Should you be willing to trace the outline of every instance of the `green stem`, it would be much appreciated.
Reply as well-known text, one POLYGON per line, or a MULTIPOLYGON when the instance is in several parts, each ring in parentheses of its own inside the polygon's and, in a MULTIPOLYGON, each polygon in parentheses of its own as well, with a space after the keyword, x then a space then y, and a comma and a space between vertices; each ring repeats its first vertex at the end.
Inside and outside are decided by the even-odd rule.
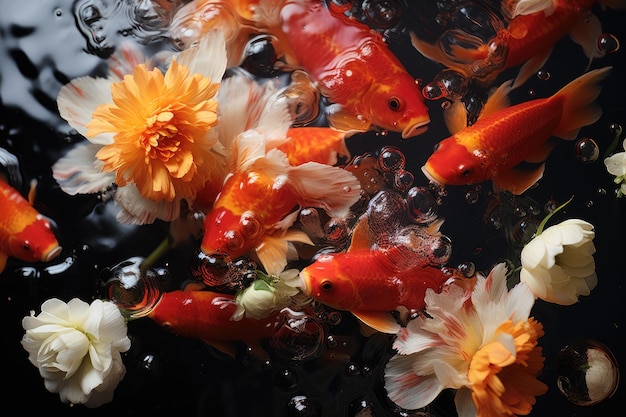
POLYGON ((540 235, 548 221, 554 214, 562 209, 573 200, 574 196, 572 196, 572 197, 547 215, 538 226, 535 235, 536 236, 540 235))
POLYGON ((142 262, 140 266, 140 271, 144 272, 150 268, 170 249, 169 238, 165 238, 142 262))

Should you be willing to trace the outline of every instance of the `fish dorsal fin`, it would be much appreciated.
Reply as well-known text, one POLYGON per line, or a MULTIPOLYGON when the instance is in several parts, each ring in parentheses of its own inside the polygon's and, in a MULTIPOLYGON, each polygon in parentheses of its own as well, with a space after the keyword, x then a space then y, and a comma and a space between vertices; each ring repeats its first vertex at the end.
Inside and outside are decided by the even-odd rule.
POLYGON ((523 170, 518 168, 514 168, 500 173, 492 179, 495 190, 506 190, 516 195, 520 195, 535 184, 542 178, 545 167, 545 163, 535 169, 527 170, 523 170))
POLYGON ((510 105, 510 101, 508 96, 512 89, 513 80, 508 80, 504 82, 496 89, 491 94, 483 107, 483 108, 479 117, 483 117, 487 115, 495 113, 509 106, 510 105))
POLYGON ((395 334, 400 330, 400 324, 398 323, 390 312, 378 311, 373 311, 364 311, 352 312, 355 317, 356 317, 368 326, 382 333, 395 334))
POLYGON ((309 162, 289 169, 289 182, 298 197, 299 204, 303 207, 317 207, 322 208, 332 217, 344 217, 349 213, 350 207, 359 200, 361 192, 361 186, 357 177, 349 171, 341 168, 313 162, 309 162))
POLYGON ((593 59, 602 57, 603 55, 597 45, 597 40, 602 36, 602 24, 596 15, 590 13, 585 18, 580 20, 572 29, 569 34, 571 40, 581 46, 586 57, 589 58, 588 69, 593 59))
POLYGON ((348 251, 364 249, 367 250, 371 250, 373 244, 375 243, 373 234, 370 229, 369 225, 369 221, 367 216, 361 216, 361 217, 353 228, 351 238, 350 245, 348 251))

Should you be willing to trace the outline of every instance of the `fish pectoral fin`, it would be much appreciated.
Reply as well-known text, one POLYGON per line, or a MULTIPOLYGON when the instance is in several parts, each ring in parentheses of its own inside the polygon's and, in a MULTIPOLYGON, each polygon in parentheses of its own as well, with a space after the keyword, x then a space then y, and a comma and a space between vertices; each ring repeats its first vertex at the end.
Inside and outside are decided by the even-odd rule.
POLYGON ((277 276, 283 271, 287 264, 289 256, 293 251, 289 250, 294 246, 289 242, 296 242, 313 245, 313 243, 305 232, 296 229, 292 229, 284 232, 273 235, 266 235, 263 239, 261 244, 255 249, 256 254, 269 276, 277 276))
POLYGON ((549 58, 552 52, 552 47, 542 54, 537 55, 528 60, 520 69, 511 88, 514 89, 522 85, 532 76, 543 67, 549 58))
POLYGON ((8 257, 9 256, 5 253, 0 252, 0 273, 2 273, 6 267, 8 257))
POLYGON ((545 163, 534 169, 527 170, 525 169, 513 168, 507 171, 500 173, 492 179, 495 190, 505 190, 517 195, 520 195, 535 184, 542 178, 545 167, 545 163))
POLYGON ((356 312, 352 312, 354 316, 368 326, 382 333, 394 334, 398 332, 401 326, 390 312, 378 311, 360 311, 356 312))
POLYGON ((602 36, 602 26, 600 21, 596 15, 589 13, 585 18, 580 20, 578 24, 573 27, 569 34, 572 41, 581 46, 586 57, 589 58, 589 64, 591 64, 592 60, 603 56, 597 45, 597 40, 602 36))
POLYGON ((237 353, 237 344, 234 342, 219 341, 207 340, 203 340, 203 342, 212 347, 223 354, 227 355, 233 359, 236 359, 237 353))
POLYGON ((289 171, 290 184, 297 196, 299 204, 303 207, 318 207, 324 209, 329 216, 342 217, 347 215, 352 205, 360 199, 361 191, 361 185, 357 177, 351 172, 344 169, 314 162, 309 162, 293 167, 289 171))
POLYGON ((335 103, 330 105, 326 108, 326 117, 329 124, 332 128, 343 131, 357 131, 364 132, 370 129, 371 122, 363 118, 360 118, 350 112, 340 105, 335 103))
POLYGON ((543 163, 548 157, 558 142, 549 140, 545 142, 528 156, 525 160, 525 162, 532 163, 543 163))
POLYGON ((444 122, 450 134, 455 134, 466 127, 468 126, 467 110, 463 102, 459 100, 460 101, 455 101, 443 112, 444 122))

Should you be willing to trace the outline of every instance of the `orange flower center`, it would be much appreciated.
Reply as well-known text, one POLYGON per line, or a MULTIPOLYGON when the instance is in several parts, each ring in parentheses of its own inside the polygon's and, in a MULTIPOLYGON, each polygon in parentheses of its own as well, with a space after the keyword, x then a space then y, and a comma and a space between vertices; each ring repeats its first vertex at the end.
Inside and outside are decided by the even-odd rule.
POLYGON ((112 85, 111 94, 114 102, 97 106, 88 125, 88 137, 106 133, 113 133, 113 141, 100 149, 96 156, 103 162, 103 172, 116 172, 116 183, 121 186, 131 183, 136 185, 142 196, 155 201, 172 201, 178 198, 192 199, 212 175, 212 166, 217 166, 216 155, 210 150, 218 139, 210 131, 217 123, 217 102, 214 98, 219 86, 200 74, 190 75, 188 68, 173 61, 165 76, 157 69, 149 70, 142 64, 135 68, 134 74, 125 76, 123 80, 112 85))
POLYGON ((471 383, 472 394, 477 410, 477 417, 495 417, 525 415, 529 414, 535 401, 535 396, 543 394, 547 391, 547 386, 538 380, 536 376, 542 368, 544 359, 541 355, 541 348, 537 346, 537 340, 543 333, 541 324, 531 318, 526 322, 520 322, 514 325, 510 320, 501 324, 496 333, 512 335, 515 351, 511 351, 509 347, 499 340, 493 341, 482 346, 474 355, 471 361, 468 377, 471 383))

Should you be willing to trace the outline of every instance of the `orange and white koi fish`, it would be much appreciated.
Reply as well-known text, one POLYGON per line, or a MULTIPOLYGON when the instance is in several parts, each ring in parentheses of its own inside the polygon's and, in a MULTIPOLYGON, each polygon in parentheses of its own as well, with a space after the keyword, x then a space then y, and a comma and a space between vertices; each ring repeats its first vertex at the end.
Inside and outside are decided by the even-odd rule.
POLYGON ((512 17, 506 28, 500 30, 493 39, 472 49, 453 44, 449 49, 437 44, 430 44, 419 39, 415 34, 411 33, 413 45, 420 53, 432 60, 441 63, 447 67, 459 71, 469 77, 482 80, 489 84, 504 70, 521 66, 520 70, 513 84, 513 88, 517 87, 544 66, 557 42, 569 34, 573 41, 581 45, 586 56, 591 60, 602 55, 597 46, 597 41, 602 32, 600 21, 591 12, 592 7, 597 3, 616 9, 626 8, 626 0, 520 0, 504 2, 503 9, 512 17))
POLYGON ((322 95, 335 104, 328 109, 327 118, 331 126, 341 130, 366 130, 378 128, 401 133, 405 139, 425 132, 430 121, 427 107, 414 77, 410 75, 401 63, 390 50, 379 34, 373 31, 366 25, 342 15, 336 15, 330 12, 322 0, 299 0, 285 1, 280 11, 272 14, 264 10, 275 4, 275 0, 261 0, 255 19, 271 27, 277 26, 276 21, 268 22, 267 15, 279 20, 281 30, 285 35, 295 59, 295 65, 300 66, 316 81, 322 95))
POLYGON ((178 290, 163 293, 157 303, 146 315, 167 331, 177 335, 201 340, 221 351, 234 356, 237 342, 244 342, 258 354, 264 355, 264 351, 258 342, 262 340, 269 339, 275 332, 279 312, 275 312, 266 318, 257 320, 244 317, 238 321, 230 320, 237 307, 233 296, 209 291, 188 291, 178 290))
POLYGON ((553 136, 568 140, 575 139, 580 129, 597 121, 601 115, 601 109, 594 101, 602 91, 598 84, 609 74, 611 67, 603 67, 586 73, 568 84, 551 97, 532 100, 501 109, 497 108, 507 102, 506 97, 511 88, 511 81, 504 83, 490 98, 475 124, 461 129, 452 128, 453 135, 441 141, 421 169, 430 180, 442 185, 466 185, 492 180, 495 188, 521 194, 538 181, 543 175, 546 160, 555 144, 548 140, 553 136), (535 169, 523 170, 517 166, 524 161, 539 164, 535 169))
POLYGON ((0 273, 5 269, 8 257, 13 257, 26 262, 47 262, 53 259, 61 253, 62 249, 51 227, 51 222, 41 214, 17 190, 0 178, 0 225, 0 273))
POLYGON ((287 264, 288 240, 312 244, 308 236, 300 230, 286 230, 295 222, 299 207, 317 207, 325 209, 329 215, 340 217, 347 215, 351 206, 358 201, 360 194, 360 183, 353 174, 343 169, 316 162, 308 162, 293 166, 285 153, 276 148, 266 151, 263 144, 252 143, 244 144, 245 140, 239 140, 237 170, 229 174, 212 208, 206 215, 201 250, 206 254, 223 254, 235 258, 254 250, 269 275, 278 275, 287 264))

